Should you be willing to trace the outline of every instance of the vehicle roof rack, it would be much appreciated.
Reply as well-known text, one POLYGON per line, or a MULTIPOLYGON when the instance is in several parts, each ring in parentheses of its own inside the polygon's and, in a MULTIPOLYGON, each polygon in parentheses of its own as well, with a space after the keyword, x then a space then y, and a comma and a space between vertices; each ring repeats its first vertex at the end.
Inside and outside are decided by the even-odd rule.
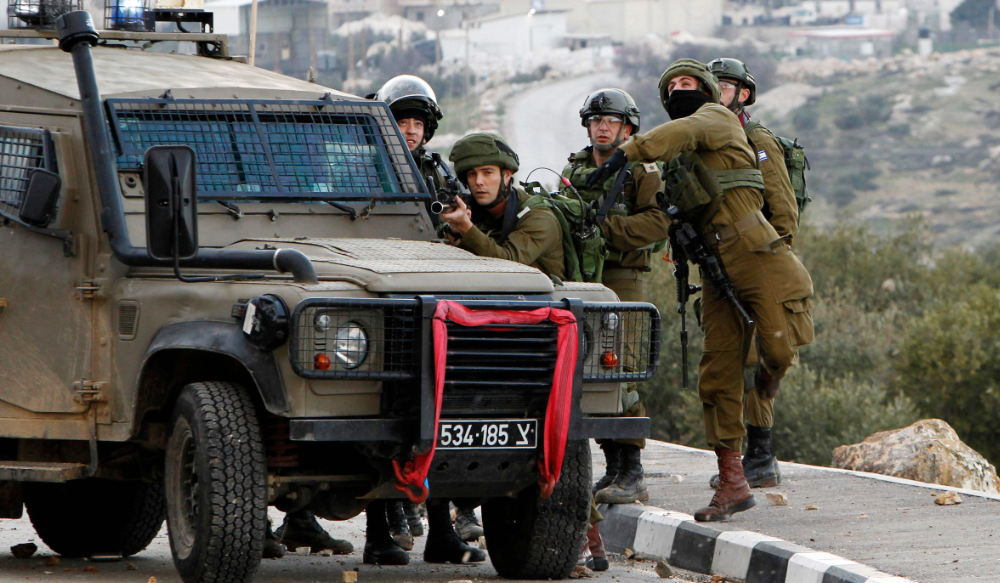
MULTIPOLYGON (((228 36, 223 34, 196 32, 143 32, 116 30, 100 30, 100 44, 106 44, 110 41, 123 42, 123 41, 150 44, 161 42, 192 42, 197 44, 199 55, 213 58, 232 59, 229 50, 228 36)), ((58 40, 58 35, 54 29, 36 29, 25 28, 17 29, 0 30, 0 39, 41 39, 58 40)))

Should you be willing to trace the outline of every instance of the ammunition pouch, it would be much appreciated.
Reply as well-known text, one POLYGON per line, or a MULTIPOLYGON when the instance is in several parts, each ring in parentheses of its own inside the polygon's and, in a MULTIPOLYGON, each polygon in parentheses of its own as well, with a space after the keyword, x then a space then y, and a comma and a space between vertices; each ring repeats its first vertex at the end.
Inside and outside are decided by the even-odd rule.
POLYGON ((749 187, 763 190, 764 184, 761 172, 757 169, 714 170, 707 167, 699 155, 693 151, 686 151, 676 156, 668 162, 663 172, 665 207, 676 206, 688 222, 702 226, 708 223, 721 206, 726 191, 738 187, 749 187))

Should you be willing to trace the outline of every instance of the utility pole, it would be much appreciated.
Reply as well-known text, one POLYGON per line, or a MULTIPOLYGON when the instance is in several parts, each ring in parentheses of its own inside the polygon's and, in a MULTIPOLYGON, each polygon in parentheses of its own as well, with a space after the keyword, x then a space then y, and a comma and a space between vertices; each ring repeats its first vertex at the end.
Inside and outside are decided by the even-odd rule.
POLYGON ((252 0, 250 19, 249 44, 248 64, 251 66, 255 66, 256 36, 257 30, 258 0, 252 0))

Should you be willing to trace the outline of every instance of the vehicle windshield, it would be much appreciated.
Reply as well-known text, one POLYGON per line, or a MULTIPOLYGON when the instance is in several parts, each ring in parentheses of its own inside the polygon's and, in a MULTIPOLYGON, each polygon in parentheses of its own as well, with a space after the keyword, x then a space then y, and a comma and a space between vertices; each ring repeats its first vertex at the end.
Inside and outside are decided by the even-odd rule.
POLYGON ((429 197, 424 184, 385 104, 372 102, 342 101, 147 99, 108 99, 109 122, 120 170, 140 171, 145 150, 154 145, 189 145, 196 151, 198 199, 249 201, 259 200, 312 201, 334 200, 383 201, 417 200, 429 197))

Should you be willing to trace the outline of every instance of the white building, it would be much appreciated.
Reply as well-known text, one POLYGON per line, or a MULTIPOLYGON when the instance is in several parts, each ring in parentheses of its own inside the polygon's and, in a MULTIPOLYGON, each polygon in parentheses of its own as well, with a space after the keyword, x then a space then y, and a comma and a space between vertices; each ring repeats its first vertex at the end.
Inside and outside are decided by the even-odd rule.
POLYGON ((493 16, 470 22, 465 29, 453 29, 439 32, 442 61, 465 59, 467 50, 470 54, 479 53, 493 55, 498 57, 525 56, 538 51, 557 48, 563 46, 567 31, 566 18, 567 12, 563 10, 541 11, 536 10, 520 14, 493 16))
POLYGON ((657 35, 665 39, 683 32, 698 37, 712 36, 722 23, 723 0, 501 0, 501 14, 524 14, 533 8, 537 10, 567 10, 567 31, 572 34, 609 35, 614 42, 629 42, 640 41, 651 35, 657 35))

